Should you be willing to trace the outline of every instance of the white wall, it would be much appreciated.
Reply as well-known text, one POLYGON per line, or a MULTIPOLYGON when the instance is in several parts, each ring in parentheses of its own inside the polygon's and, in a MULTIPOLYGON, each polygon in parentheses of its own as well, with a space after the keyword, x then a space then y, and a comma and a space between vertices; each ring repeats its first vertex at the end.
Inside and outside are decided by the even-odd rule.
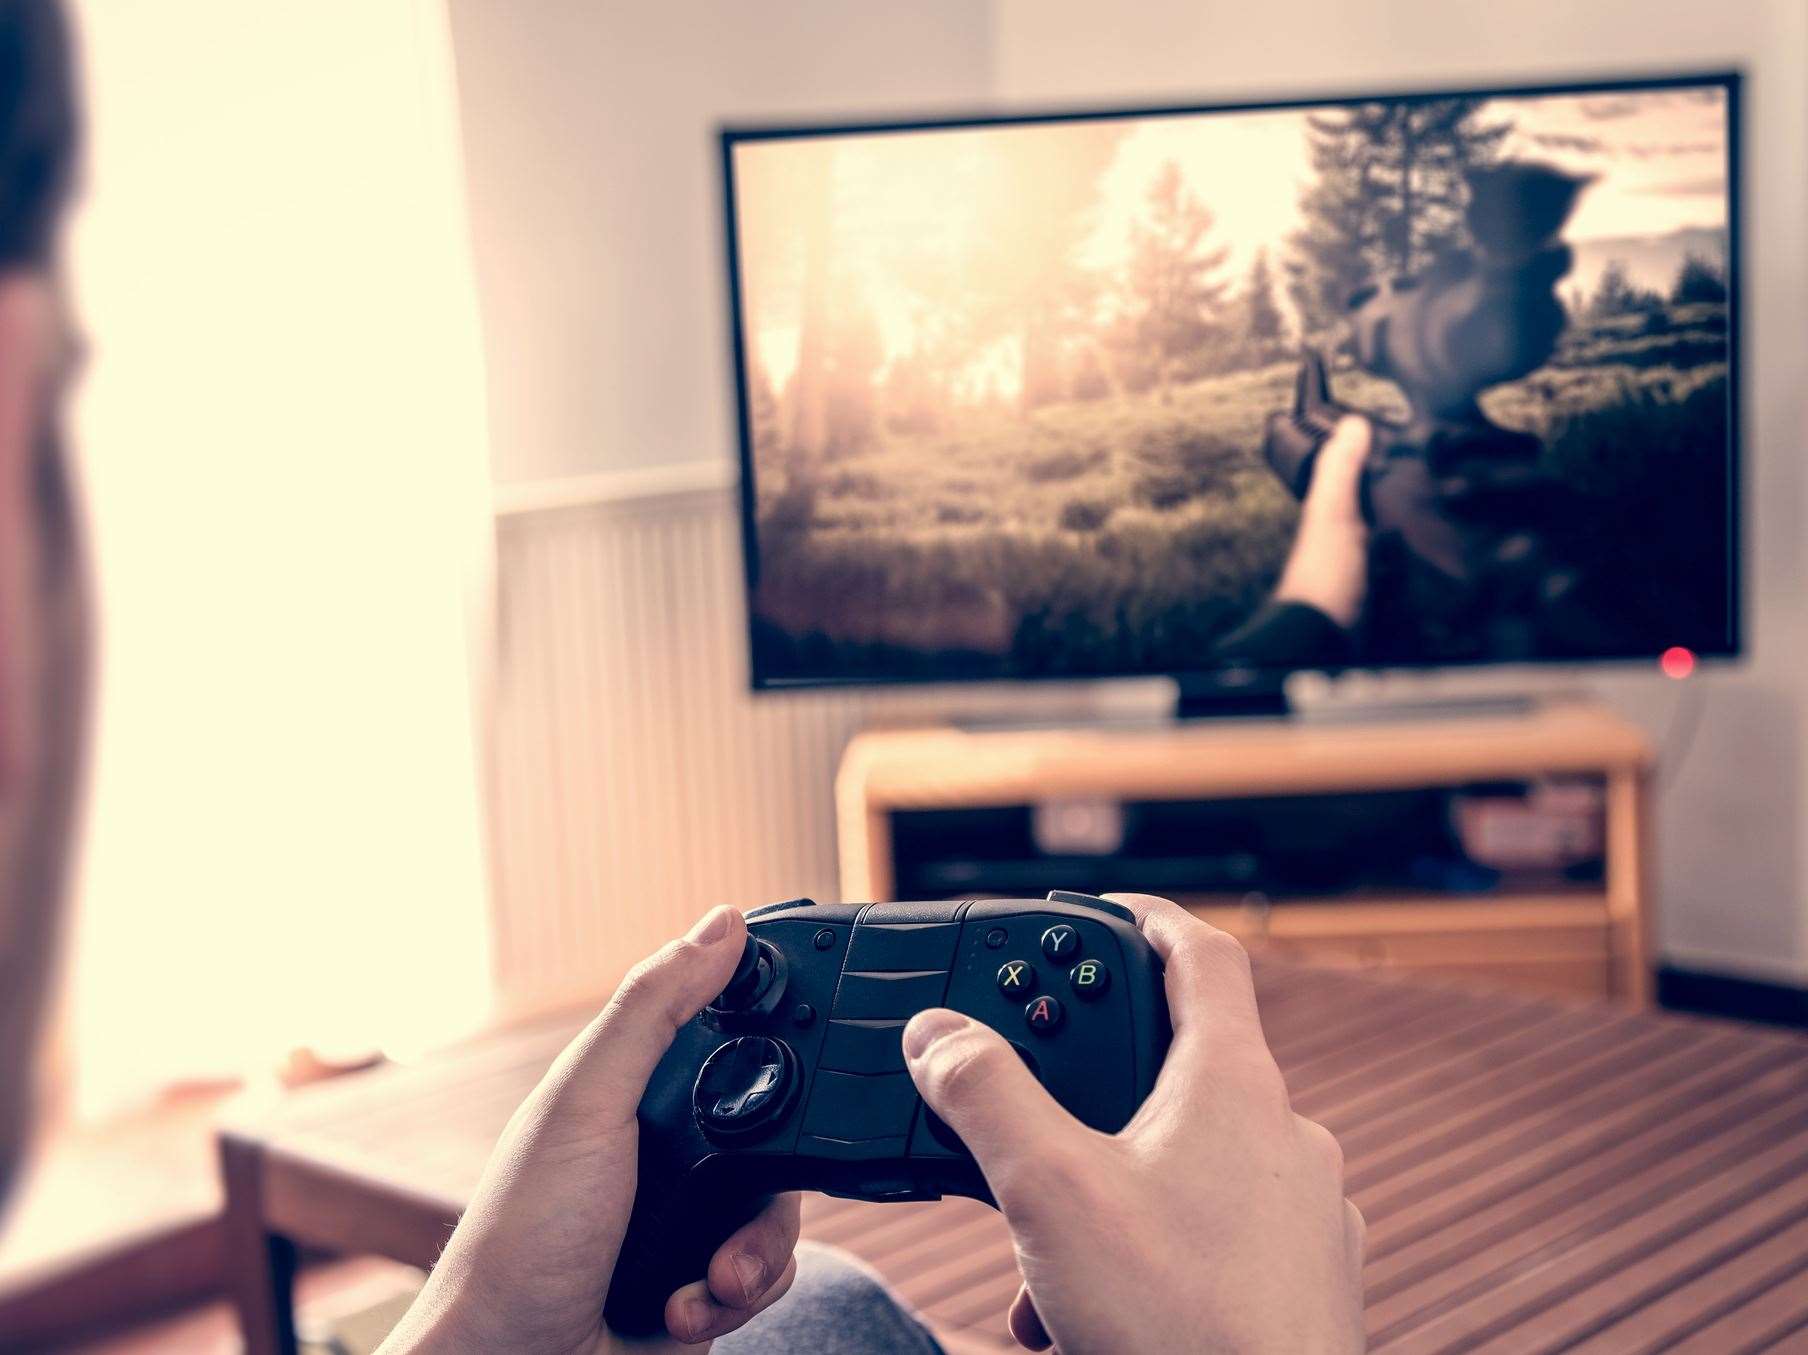
POLYGON ((434 0, 253 6, 234 0, 170 0, 151 7, 86 0, 72 8, 80 27, 89 184, 70 236, 69 279, 92 352, 72 403, 101 613, 98 723, 75 909, 70 1014, 78 1106, 87 1112, 173 1082, 264 1069, 293 1048, 419 1047, 481 1021, 486 991, 471 611, 487 577, 489 488, 482 435, 482 358, 463 208, 452 58, 445 16, 434 0))
POLYGON ((833 116, 878 110, 972 107, 988 89, 990 10, 974 0, 918 0, 908 5, 851 4, 841 0, 666 0, 628 5, 582 0, 448 0, 458 61, 475 251, 486 334, 493 456, 498 480, 515 481, 733 457, 733 434, 714 127, 722 120, 833 116))
MULTIPOLYGON (((1659 811, 1660 948, 1673 959, 1749 974, 1808 980, 1808 864, 1800 847, 1808 790, 1802 743, 1808 704, 1808 607, 1804 607, 1802 532, 1808 513, 1803 465, 1808 355, 1808 7, 1800 0, 1369 0, 1269 0, 1264 4, 1162 0, 1106 7, 1089 0, 994 0, 995 94, 1007 105, 1206 100, 1482 81, 1541 80, 1739 66, 1748 71, 1745 404, 1750 662, 1698 679, 1707 703, 1694 745, 1664 789, 1659 811)), ((1661 737, 1680 693, 1656 678, 1625 676, 1595 683, 1661 737)))

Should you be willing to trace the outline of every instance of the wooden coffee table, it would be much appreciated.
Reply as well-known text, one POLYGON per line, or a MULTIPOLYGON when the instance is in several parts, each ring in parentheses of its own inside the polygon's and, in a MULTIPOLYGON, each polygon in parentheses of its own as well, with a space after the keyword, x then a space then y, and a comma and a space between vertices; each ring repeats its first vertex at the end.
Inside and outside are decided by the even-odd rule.
MULTIPOLYGON (((1368 1219, 1367 1313, 1372 1349, 1403 1355, 1455 1351, 1808 1351, 1808 1037, 1711 1021, 1367 975, 1262 964, 1257 975, 1265 1024, 1299 1111, 1332 1127, 1346 1150, 1348 1189, 1368 1219)), ((576 1018, 506 1032, 417 1067, 378 1069, 295 1095, 270 1113, 221 1131, 237 1304, 251 1355, 294 1350, 290 1289, 298 1247, 385 1256, 425 1267, 434 1263, 506 1119, 575 1028, 576 1018)), ((809 1196, 805 1233, 865 1256, 932 1324, 953 1355, 1013 1349, 1001 1319, 1017 1282, 1008 1238, 998 1216, 971 1201, 875 1206, 809 1196)))

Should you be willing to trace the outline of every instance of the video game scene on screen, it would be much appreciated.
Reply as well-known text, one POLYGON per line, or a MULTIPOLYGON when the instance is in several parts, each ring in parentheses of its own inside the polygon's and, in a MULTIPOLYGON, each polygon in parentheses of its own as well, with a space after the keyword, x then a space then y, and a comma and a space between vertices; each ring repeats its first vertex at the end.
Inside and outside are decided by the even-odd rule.
POLYGON ((1292 546, 1319 436, 1346 409, 1377 420, 1360 502, 1368 526, 1365 604, 1351 636, 1351 661, 1375 665, 1652 655, 1671 645, 1722 653, 1732 635, 1729 104, 1723 84, 1604 92, 1437 98, 749 139, 732 145, 757 672, 767 679, 1039 676, 1196 671, 1269 599, 1292 546))

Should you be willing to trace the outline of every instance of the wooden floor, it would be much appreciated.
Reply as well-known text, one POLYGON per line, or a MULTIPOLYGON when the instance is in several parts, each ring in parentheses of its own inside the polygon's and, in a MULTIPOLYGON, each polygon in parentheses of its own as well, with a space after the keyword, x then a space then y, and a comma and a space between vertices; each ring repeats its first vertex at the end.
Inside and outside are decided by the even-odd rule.
MULTIPOLYGON (((1726 1024, 1418 985, 1376 984, 1363 977, 1314 974, 1309 984, 1272 967, 1258 975, 1265 1024, 1300 1112, 1333 1128, 1346 1150, 1348 1188, 1369 1222, 1367 1285, 1371 1349, 1408 1355, 1461 1351, 1685 1352, 1694 1355, 1808 1351, 1808 1038, 1726 1024)), ((877 1206, 810 1197, 805 1232, 866 1257, 931 1321, 954 1355, 1013 1350, 1002 1317, 1017 1284, 1008 1238, 998 1216, 972 1202, 877 1206)))
MULTIPOLYGON (((1808 1350, 1808 1037, 1776 1030, 1398 979, 1263 963, 1257 973, 1264 1022, 1298 1110, 1334 1129, 1346 1151, 1348 1189, 1368 1219, 1367 1320, 1372 1349, 1394 1355, 1452 1352, 1682 1352, 1689 1355, 1808 1350)), ((431 1265, 509 1113, 571 1034, 565 1023, 499 1034, 445 1058, 341 1080, 293 1098, 258 1131, 256 1227, 351 1256, 385 1249, 393 1260, 431 1265)), ((805 1231, 867 1258, 934 1326, 952 1355, 1011 1350, 1002 1317, 1017 1281, 1003 1221, 973 1202, 878 1206, 809 1197, 805 1231)), ((129 1350, 207 1350, 225 1336, 218 1311, 209 1330, 194 1326, 129 1350)), ((267 1282, 252 1250, 233 1251, 252 1290, 267 1282)))

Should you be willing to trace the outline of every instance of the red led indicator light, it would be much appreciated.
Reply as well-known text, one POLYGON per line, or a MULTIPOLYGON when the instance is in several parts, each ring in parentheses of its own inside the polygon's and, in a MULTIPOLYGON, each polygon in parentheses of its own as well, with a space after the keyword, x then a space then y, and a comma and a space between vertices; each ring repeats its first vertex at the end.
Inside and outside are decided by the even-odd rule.
POLYGON ((1680 680, 1689 677, 1695 668, 1696 658, 1692 651, 1682 646, 1674 646, 1664 650, 1659 659, 1660 669, 1667 677, 1680 680))

